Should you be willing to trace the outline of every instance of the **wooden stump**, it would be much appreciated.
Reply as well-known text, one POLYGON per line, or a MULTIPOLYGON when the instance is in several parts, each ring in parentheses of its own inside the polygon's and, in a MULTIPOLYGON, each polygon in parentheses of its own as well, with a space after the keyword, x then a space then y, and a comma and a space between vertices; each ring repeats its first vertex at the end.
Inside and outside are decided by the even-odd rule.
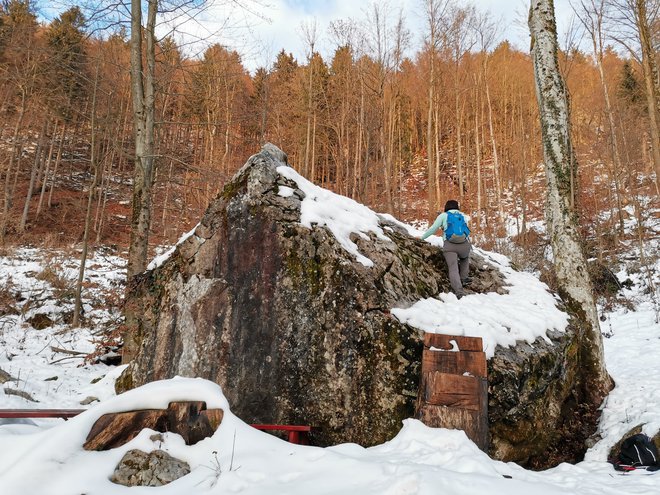
POLYGON ((161 432, 173 432, 181 435, 188 446, 192 445, 205 438, 212 436, 222 421, 223 413, 222 409, 214 409, 206 410, 206 402, 171 402, 166 409, 141 410, 118 413, 111 413, 101 416, 92 427, 83 446, 84 450, 106 450, 120 446, 131 440, 145 428, 161 432))
POLYGON ((488 433, 487 364, 481 338, 473 337, 463 337, 426 333, 422 361, 422 373, 418 396, 416 417, 429 426, 464 430, 467 435, 480 449, 487 451, 489 442, 488 433))

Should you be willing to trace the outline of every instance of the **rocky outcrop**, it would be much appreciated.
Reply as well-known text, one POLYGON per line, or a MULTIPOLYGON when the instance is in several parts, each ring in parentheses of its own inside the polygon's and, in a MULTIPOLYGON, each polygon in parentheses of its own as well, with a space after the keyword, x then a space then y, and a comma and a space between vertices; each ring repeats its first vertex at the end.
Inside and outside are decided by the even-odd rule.
MULTIPOLYGON (((127 300, 141 316, 132 332, 140 343, 140 352, 117 383, 119 391, 175 375, 204 377, 220 384, 235 414, 248 423, 312 424, 311 442, 321 446, 351 441, 367 446, 391 439, 401 427, 402 419, 413 416, 423 347, 420 332, 405 325, 389 314, 390 308, 403 307, 450 289, 446 265, 438 249, 411 236, 405 227, 389 217, 379 216, 379 230, 350 235, 360 254, 373 262, 373 267, 357 261, 354 253, 347 251, 327 227, 301 225, 301 204, 305 194, 297 183, 277 171, 285 163, 279 150, 266 149, 249 160, 209 207, 193 234, 181 242, 167 261, 142 275, 134 284, 127 300)), ((530 461, 557 442, 566 417, 584 417, 579 395, 574 392, 579 371, 572 359, 574 333, 571 328, 565 333, 550 336, 552 342, 518 346, 515 350, 499 349, 489 365, 491 448, 498 458, 530 461)), ((472 292, 506 292, 499 270, 474 253, 471 260, 472 292)))
POLYGON ((190 468, 187 463, 171 456, 166 451, 158 450, 148 453, 133 449, 127 452, 122 458, 111 478, 112 482, 130 487, 135 486, 143 486, 156 487, 165 485, 190 473, 190 468))
POLYGON ((550 343, 539 338, 531 345, 522 341, 512 348, 498 347, 494 357, 489 360, 489 422, 491 438, 490 454, 495 458, 514 462, 533 468, 545 468, 563 461, 579 461, 586 448, 584 441, 595 430, 595 418, 592 410, 584 405, 578 385, 580 372, 576 357, 576 341, 574 332, 570 327, 567 333, 549 332, 550 343))

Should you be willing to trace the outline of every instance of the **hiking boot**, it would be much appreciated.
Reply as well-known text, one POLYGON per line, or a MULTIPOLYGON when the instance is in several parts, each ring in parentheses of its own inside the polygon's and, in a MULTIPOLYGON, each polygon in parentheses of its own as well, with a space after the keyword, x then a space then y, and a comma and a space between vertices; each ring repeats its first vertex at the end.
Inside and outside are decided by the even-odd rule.
POLYGON ((461 292, 462 293, 457 293, 456 296, 459 301, 465 294, 461 292))
POLYGON ((472 278, 469 276, 461 280, 462 285, 468 285, 472 282, 472 278))

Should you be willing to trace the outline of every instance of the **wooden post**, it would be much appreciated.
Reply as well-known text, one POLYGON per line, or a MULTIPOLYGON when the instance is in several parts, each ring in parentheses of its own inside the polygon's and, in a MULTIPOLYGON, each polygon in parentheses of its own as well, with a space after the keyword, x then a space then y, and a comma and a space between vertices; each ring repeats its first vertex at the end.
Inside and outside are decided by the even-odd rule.
POLYGON ((422 361, 422 373, 417 402, 416 417, 429 426, 464 430, 468 437, 483 451, 487 451, 489 444, 488 427, 487 364, 481 338, 426 333, 422 361))

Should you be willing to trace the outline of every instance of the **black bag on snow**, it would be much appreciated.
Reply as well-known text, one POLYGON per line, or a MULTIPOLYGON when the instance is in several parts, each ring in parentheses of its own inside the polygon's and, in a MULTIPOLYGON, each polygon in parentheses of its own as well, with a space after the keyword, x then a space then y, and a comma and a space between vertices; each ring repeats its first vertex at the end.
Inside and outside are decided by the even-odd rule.
POLYGON ((653 470, 660 469, 660 460, 657 448, 651 439, 646 434, 636 434, 623 441, 620 452, 615 466, 624 470, 632 468, 645 468, 649 467, 653 470))

